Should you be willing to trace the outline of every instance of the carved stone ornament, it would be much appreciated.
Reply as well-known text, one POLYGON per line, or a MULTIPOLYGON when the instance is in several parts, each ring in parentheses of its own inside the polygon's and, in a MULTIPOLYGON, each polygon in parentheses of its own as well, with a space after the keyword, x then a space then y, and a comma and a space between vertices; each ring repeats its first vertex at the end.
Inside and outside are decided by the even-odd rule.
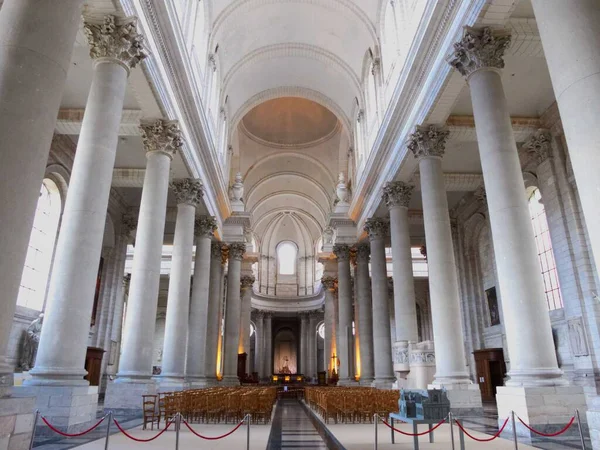
POLYGON ((408 208, 414 187, 401 181, 396 181, 392 182, 388 182, 383 188, 383 193, 382 197, 388 208, 399 206, 408 208))
POLYGON ((484 205, 488 204, 487 203, 487 196, 486 191, 484 185, 479 185, 474 192, 474 196, 478 201, 484 205))
POLYGON ((322 237, 323 239, 323 244, 328 245, 334 244, 333 243, 334 230, 330 227, 329 226, 324 229, 322 237))
POLYGON ((211 243, 211 257, 217 259, 217 258, 221 259, 222 257, 222 243, 218 241, 214 240, 211 243))
POLYGON ((552 155, 552 137, 550 133, 546 130, 540 129, 535 133, 524 143, 523 147, 527 150, 536 154, 538 163, 539 165, 549 159, 552 155))
POLYGON ((125 291, 128 291, 130 285, 131 279, 131 273, 128 273, 123 276, 122 284, 123 282, 123 287, 125 291))
POLYGON ((333 252, 339 261, 340 260, 349 260, 350 256, 350 246, 349 246, 345 244, 337 244, 333 246, 333 252))
POLYGON ((225 244, 221 243, 221 261, 222 265, 226 264, 229 258, 229 246, 228 246, 225 244))
POLYGON ((183 141, 178 121, 167 121, 160 119, 150 122, 142 122, 140 125, 141 135, 146 152, 160 152, 165 154, 171 158, 183 147, 183 141))
POLYGON ((387 237, 389 233, 389 223, 387 220, 379 218, 370 218, 365 223, 364 229, 368 234, 370 239, 379 239, 387 237))
POLYGON ((243 180, 241 172, 235 174, 234 182, 231 187, 230 192, 230 200, 237 202, 243 202, 244 189, 243 180))
POLYGON ((240 285, 242 289, 251 288, 255 281, 255 277, 252 275, 245 275, 241 277, 240 281, 240 285))
POLYGON ((344 173, 340 171, 338 178, 338 183, 336 187, 336 191, 337 199, 340 204, 346 204, 349 196, 349 192, 345 178, 344 173))
POLYGON ((117 61, 128 69, 134 68, 139 63, 148 56, 148 52, 144 47, 144 39, 143 35, 139 34, 137 28, 137 18, 132 17, 121 20, 112 15, 106 15, 102 24, 96 24, 88 22, 84 22, 84 32, 87 38, 90 48, 90 55, 92 59, 97 60, 107 58, 113 59, 117 61))
POLYGON ((436 157, 440 158, 444 155, 445 149, 445 145, 449 135, 449 131, 444 128, 436 127, 434 124, 429 126, 417 126, 414 133, 411 135, 407 144, 408 149, 414 154, 415 158, 432 157, 436 157))
POLYGON ((123 214, 121 221, 121 233, 125 236, 129 236, 133 230, 137 228, 138 217, 134 214, 128 212, 128 213, 123 214))
POLYGON ((195 220, 195 235, 202 236, 211 237, 218 227, 215 217, 211 216, 198 216, 195 220))
POLYGON ((333 291, 335 288, 337 283, 337 279, 333 277, 327 276, 325 276, 321 278, 321 284, 327 289, 333 291))
POLYGON ((361 243, 356 246, 357 261, 362 262, 368 263, 371 251, 370 249, 370 245, 366 243, 361 243))
POLYGON ((408 347, 404 347, 394 346, 392 348, 392 356, 393 362, 395 365, 402 364, 408 364, 409 362, 409 351, 408 347))
POLYGON ((35 361, 39 344, 43 323, 44 314, 40 313, 38 317, 29 325, 27 329, 23 331, 23 340, 20 358, 19 366, 23 371, 27 371, 33 368, 35 361))
POLYGON ((410 363, 423 364, 435 364, 435 352, 430 350, 428 351, 412 351, 410 354, 410 363))
POLYGON ((568 320, 567 323, 568 329, 568 333, 570 345, 573 356, 579 357, 584 356, 588 356, 589 352, 587 342, 583 321, 581 317, 577 317, 568 320))
POLYGON ((510 46, 511 38, 509 33, 505 31, 495 31, 488 27, 481 29, 477 29, 465 27, 463 38, 454 44, 454 51, 448 60, 449 64, 456 69, 464 76, 468 78, 476 71, 482 69, 500 69, 504 68, 504 61, 503 57, 506 49, 510 46))
POLYGON ((241 260, 246 250, 246 246, 245 243, 238 242, 234 242, 234 243, 229 244, 229 255, 228 255, 230 259, 234 259, 241 260))
POLYGON ((203 185, 199 180, 187 178, 176 180, 170 183, 170 187, 173 191, 176 198, 177 204, 188 204, 194 206, 198 205, 201 201, 203 196, 203 185))

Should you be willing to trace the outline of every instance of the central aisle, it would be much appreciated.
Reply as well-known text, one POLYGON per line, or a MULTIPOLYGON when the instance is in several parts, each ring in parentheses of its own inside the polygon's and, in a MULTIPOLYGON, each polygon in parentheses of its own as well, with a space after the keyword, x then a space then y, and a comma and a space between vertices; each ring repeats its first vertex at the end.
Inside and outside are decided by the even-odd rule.
POLYGON ((332 436, 318 420, 312 419, 305 406, 303 406, 299 400, 291 399, 281 399, 277 404, 267 447, 268 450, 318 449, 343 450, 343 447, 338 444, 332 436))

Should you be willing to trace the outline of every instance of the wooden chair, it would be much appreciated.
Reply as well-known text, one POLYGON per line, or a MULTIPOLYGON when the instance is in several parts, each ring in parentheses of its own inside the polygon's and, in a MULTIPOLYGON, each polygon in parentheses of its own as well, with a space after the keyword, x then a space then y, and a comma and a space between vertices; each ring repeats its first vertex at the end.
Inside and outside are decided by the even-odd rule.
POLYGON ((152 431, 155 422, 157 424, 157 428, 160 428, 160 415, 157 410, 157 395, 142 395, 143 411, 143 430, 147 429, 147 425, 150 424, 152 431))

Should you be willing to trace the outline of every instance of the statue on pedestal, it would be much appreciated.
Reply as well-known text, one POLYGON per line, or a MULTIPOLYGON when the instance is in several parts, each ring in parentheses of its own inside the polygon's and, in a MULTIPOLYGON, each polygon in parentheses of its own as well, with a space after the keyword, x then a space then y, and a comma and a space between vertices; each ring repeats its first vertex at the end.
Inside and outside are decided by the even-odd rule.
POLYGON ((24 371, 28 371, 34 366, 40 338, 43 322, 44 314, 40 313, 37 319, 31 322, 31 323, 25 331, 19 367, 24 371))

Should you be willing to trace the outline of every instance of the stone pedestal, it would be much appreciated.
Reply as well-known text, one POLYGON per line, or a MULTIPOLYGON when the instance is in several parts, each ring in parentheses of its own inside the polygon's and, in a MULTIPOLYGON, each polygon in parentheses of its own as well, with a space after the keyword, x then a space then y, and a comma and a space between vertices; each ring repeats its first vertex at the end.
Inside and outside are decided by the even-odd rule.
POLYGON ((410 350, 409 357, 410 371, 407 378, 407 389, 425 389, 433 382, 435 375, 436 367, 434 346, 432 341, 425 341, 414 345, 410 350))
POLYGON ((31 397, 17 398, 19 397, 4 397, 0 399, 0 449, 5 450, 28 450, 32 432, 34 419, 35 398, 31 397))
POLYGON ((136 382, 112 382, 108 383, 104 406, 105 411, 110 410, 118 414, 139 414, 142 408, 142 395, 151 395, 155 394, 159 391, 158 386, 155 381, 151 379, 139 380, 136 382))
POLYGON ((408 341, 396 341, 392 346, 392 350, 393 368, 399 388, 406 385, 407 377, 411 369, 409 362, 409 352, 410 350, 408 341))
MULTIPOLYGON (((497 387, 496 399, 498 408, 498 422, 501 426, 506 418, 512 411, 526 423, 533 428, 544 433, 552 433, 560 430, 568 423, 575 414, 575 410, 579 409, 584 431, 587 431, 587 416, 582 413, 586 408, 586 402, 582 387, 574 386, 526 387, 504 387, 497 387)), ((535 435, 522 425, 515 416, 516 431, 520 441, 528 445, 535 435)), ((503 433, 507 438, 512 435, 512 424, 510 419, 503 433)), ((577 425, 573 425, 566 431, 567 435, 578 435, 577 425)))
POLYGON ((427 389, 445 389, 447 393, 447 396, 450 401, 450 407, 453 414, 459 417, 468 417, 481 416, 483 412, 483 409, 480 390, 478 384, 466 383, 455 383, 447 386, 435 384, 428 385, 427 389))

